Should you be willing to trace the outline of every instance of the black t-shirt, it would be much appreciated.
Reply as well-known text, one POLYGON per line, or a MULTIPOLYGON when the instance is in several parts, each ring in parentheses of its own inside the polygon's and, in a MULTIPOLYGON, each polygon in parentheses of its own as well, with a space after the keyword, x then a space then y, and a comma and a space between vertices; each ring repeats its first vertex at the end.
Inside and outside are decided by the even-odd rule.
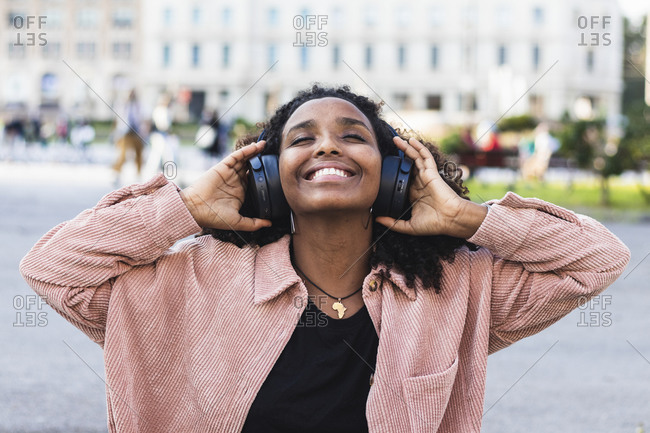
POLYGON ((353 433, 368 432, 365 407, 370 387, 370 380, 376 364, 378 337, 366 307, 348 318, 338 319, 330 318, 310 300, 288 343, 263 384, 250 409, 242 433, 305 433, 353 433))

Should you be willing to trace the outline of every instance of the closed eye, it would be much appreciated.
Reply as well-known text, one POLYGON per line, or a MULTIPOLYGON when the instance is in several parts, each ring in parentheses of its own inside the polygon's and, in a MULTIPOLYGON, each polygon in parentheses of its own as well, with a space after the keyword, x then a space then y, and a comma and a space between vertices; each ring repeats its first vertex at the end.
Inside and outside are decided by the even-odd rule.
POLYGON ((366 141, 362 136, 355 134, 348 134, 343 137, 345 138, 351 138, 356 139, 362 141, 366 141))
POLYGON ((295 139, 291 144, 291 145, 295 145, 305 141, 312 140, 314 139, 311 137, 302 137, 295 139))

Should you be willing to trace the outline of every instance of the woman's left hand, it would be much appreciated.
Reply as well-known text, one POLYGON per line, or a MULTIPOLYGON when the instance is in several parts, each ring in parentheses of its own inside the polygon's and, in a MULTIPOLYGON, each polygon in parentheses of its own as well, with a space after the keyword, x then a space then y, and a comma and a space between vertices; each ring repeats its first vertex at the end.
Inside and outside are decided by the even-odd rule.
POLYGON ((420 236, 427 235, 446 235, 467 239, 474 234, 487 214, 487 207, 461 198, 441 177, 436 163, 430 151, 415 138, 411 138, 408 142, 398 137, 394 137, 394 142, 406 155, 414 161, 415 171, 410 190, 409 197, 412 204, 410 220, 398 220, 388 217, 377 217, 376 221, 394 231, 410 235, 420 236))

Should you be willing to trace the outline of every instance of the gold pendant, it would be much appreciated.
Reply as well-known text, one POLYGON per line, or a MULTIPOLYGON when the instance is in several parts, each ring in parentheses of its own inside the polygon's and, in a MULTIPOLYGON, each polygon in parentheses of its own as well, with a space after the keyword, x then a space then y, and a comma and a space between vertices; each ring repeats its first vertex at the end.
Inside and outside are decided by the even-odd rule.
POLYGON ((340 319, 344 317, 345 311, 348 309, 341 303, 341 299, 339 297, 338 301, 332 304, 332 309, 333 309, 338 312, 338 318, 340 319))

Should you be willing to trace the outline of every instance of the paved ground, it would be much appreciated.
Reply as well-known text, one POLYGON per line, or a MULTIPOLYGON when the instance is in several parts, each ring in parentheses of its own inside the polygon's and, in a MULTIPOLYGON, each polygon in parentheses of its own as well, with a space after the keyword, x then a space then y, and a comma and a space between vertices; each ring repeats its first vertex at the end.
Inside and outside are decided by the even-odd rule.
MULTIPOLYGON (((633 250, 631 264, 620 279, 594 303, 574 312, 552 327, 490 357, 483 429, 487 433, 520 432, 535 433, 540 432, 635 433, 641 422, 650 427, 650 289, 650 257, 642 261, 650 252, 650 225, 631 225, 608 221, 607 226, 633 250)), ((49 228, 91 206, 114 187, 111 173, 101 166, 0 163, 0 259, 0 341, 2 345, 0 366, 0 432, 107 432, 102 350, 46 306, 28 304, 36 299, 17 271, 19 260, 49 228)), ((180 178, 194 176, 200 164, 196 160, 191 172, 179 172, 180 178)))

